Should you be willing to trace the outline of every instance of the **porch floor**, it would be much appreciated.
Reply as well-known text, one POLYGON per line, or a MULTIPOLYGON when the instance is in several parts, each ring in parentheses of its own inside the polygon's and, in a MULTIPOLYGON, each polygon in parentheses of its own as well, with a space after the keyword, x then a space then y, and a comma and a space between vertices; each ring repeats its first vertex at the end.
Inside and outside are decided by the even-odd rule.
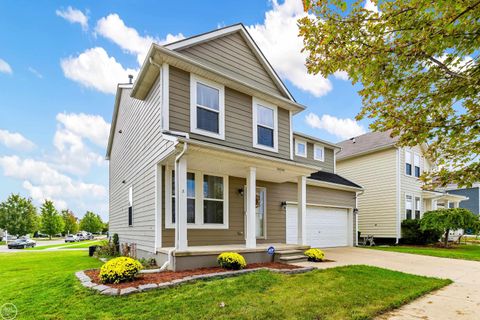
MULTIPOLYGON (((231 251, 239 253, 245 253, 266 252, 269 247, 273 246, 277 252, 284 250, 306 250, 310 248, 310 246, 292 244, 278 243, 272 243, 268 244, 257 244, 255 248, 246 248, 245 244, 218 245, 204 246, 190 246, 187 250, 179 251, 175 251, 172 256, 191 256, 214 255, 219 254, 223 252, 231 251)), ((157 250, 159 253, 163 253, 168 254, 169 251, 174 249, 174 247, 164 247, 157 250)))

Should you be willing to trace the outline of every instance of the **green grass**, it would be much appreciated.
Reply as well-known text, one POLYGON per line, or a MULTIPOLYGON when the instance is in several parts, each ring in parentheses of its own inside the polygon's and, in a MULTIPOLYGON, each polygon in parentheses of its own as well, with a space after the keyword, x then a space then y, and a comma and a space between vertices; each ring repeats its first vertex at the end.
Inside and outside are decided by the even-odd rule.
POLYGON ((81 242, 77 244, 73 244, 66 247, 59 248, 62 249, 79 248, 87 248, 93 245, 101 245, 101 244, 106 241, 99 240, 95 240, 93 241, 89 241, 81 242))
POLYGON ((6 243, 6 241, 0 241, 0 245, 5 245, 6 243))
POLYGON ((423 246, 402 246, 380 247, 370 247, 370 248, 378 250, 390 251, 406 253, 424 255, 447 258, 469 260, 480 261, 480 245, 475 245, 462 245, 451 248, 443 248, 423 246))
POLYGON ((0 305, 8 302, 16 304, 19 312, 18 319, 367 319, 383 312, 397 307, 430 291, 448 285, 451 281, 411 275, 374 267, 362 266, 351 266, 310 272, 297 275, 285 275, 262 271, 231 278, 205 280, 168 289, 151 291, 123 297, 104 296, 82 287, 74 275, 75 271, 99 267, 102 263, 80 251, 52 251, 42 252, 0 254, 0 274, 2 278, 0 289, 0 305), (225 302, 225 308, 220 307, 221 302, 225 302))
POLYGON ((102 241, 96 240, 90 240, 92 241, 87 241, 76 243, 64 243, 56 244, 41 246, 37 246, 33 248, 28 248, 24 250, 31 250, 35 251, 48 249, 51 248, 59 248, 63 249, 78 248, 87 248, 91 245, 96 245, 100 243, 102 241))

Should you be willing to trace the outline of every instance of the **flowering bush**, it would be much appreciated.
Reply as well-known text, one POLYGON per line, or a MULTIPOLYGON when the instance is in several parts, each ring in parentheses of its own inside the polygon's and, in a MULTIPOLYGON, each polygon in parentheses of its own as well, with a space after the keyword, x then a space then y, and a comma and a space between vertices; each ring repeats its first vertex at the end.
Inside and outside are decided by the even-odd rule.
POLYGON ((238 270, 245 268, 247 264, 246 261, 243 256, 237 253, 231 252, 224 252, 219 255, 217 259, 218 264, 223 268, 229 269, 238 270))
POLYGON ((312 248, 307 250, 304 253, 305 256, 307 256, 309 261, 318 262, 322 261, 323 260, 325 256, 324 252, 318 249, 312 248))
POLYGON ((100 278, 103 283, 118 283, 133 280, 138 273, 142 268, 141 263, 134 259, 127 257, 119 257, 111 260, 107 262, 101 267, 100 272, 100 278))

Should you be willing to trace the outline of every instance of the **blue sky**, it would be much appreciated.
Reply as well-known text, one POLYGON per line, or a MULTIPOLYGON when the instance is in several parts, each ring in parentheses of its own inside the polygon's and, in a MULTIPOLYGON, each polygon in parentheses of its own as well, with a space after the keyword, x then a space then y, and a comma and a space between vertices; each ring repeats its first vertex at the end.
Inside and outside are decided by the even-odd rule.
POLYGON ((162 43, 208 31, 222 26, 243 22, 297 100, 309 108, 294 118, 295 130, 335 142, 369 130, 366 120, 359 123, 352 120, 361 107, 361 101, 352 84, 341 74, 326 79, 305 74, 294 22, 302 13, 300 0, 273 2, 266 0, 191 2, 180 5, 177 1, 114 1, 0 1, 0 141, 0 201, 13 192, 33 198, 37 205, 46 198, 53 199, 59 208, 68 207, 81 217, 88 210, 93 210, 106 218, 108 214, 108 163, 103 160, 114 101, 112 90, 117 82, 126 82, 128 73, 137 71, 141 60, 151 41, 162 43))

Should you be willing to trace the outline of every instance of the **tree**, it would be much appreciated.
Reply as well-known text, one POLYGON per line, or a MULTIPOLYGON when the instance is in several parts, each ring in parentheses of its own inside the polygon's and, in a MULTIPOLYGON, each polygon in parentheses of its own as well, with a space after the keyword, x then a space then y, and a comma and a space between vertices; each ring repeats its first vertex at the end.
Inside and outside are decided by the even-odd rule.
POLYGON ((11 194, 6 201, 0 203, 0 229, 4 229, 10 234, 18 236, 26 235, 35 232, 38 226, 38 218, 36 209, 31 200, 22 197, 18 194, 11 194))
POLYGON ((102 229, 102 233, 104 233, 104 234, 109 231, 109 223, 107 222, 105 223, 104 224, 102 229))
POLYGON ((446 248, 448 245, 448 236, 450 231, 461 229, 465 230, 469 229, 476 231, 480 226, 479 218, 470 211, 463 208, 452 208, 450 209, 442 209, 426 212, 420 222, 422 230, 437 230, 442 231, 444 238, 444 244, 446 248))
POLYGON ((78 232, 79 228, 78 222, 77 219, 73 213, 73 212, 67 209, 62 211, 62 216, 64 223, 64 231, 63 229, 64 234, 74 234, 78 232))
POLYGON ((95 214, 92 212, 88 211, 85 215, 81 220, 80 225, 81 230, 82 230, 93 233, 97 233, 102 231, 103 227, 103 222, 100 216, 95 214))
POLYGON ((309 72, 327 77, 337 72, 346 72, 354 85, 358 83, 363 86, 359 92, 363 102, 363 107, 356 120, 367 117, 375 120, 370 127, 376 131, 389 131, 392 137, 399 137, 398 146, 413 146, 428 143, 426 156, 437 164, 437 169, 421 176, 428 188, 454 182, 464 187, 480 180, 480 67, 479 60, 480 36, 480 0, 455 1, 399 0, 372 1, 379 9, 364 8, 363 1, 355 1, 348 8, 345 0, 304 0, 304 7, 310 14, 299 20, 299 29, 304 41, 304 50, 308 55, 306 65, 309 72))
POLYGON ((55 235, 62 232, 64 228, 64 222, 61 216, 56 209, 52 201, 46 200, 41 208, 41 229, 43 233, 49 235, 50 239, 55 235))

